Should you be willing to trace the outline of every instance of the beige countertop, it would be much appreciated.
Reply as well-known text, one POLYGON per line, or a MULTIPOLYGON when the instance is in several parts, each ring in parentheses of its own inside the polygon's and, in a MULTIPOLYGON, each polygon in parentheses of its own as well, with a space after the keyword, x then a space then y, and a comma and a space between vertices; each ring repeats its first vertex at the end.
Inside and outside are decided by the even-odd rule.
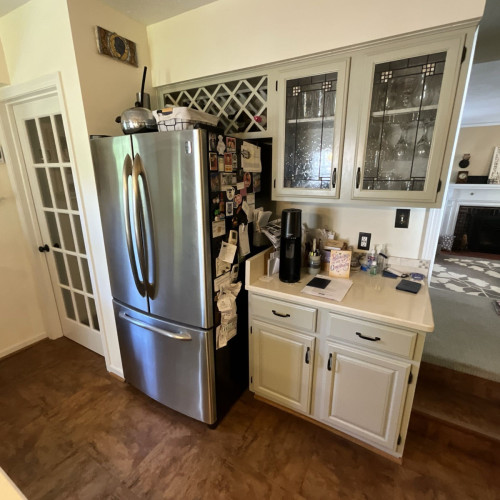
POLYGON ((26 500, 26 498, 11 480, 4 471, 0 467, 0 498, 3 500, 26 500))
POLYGON ((246 290, 262 295, 297 302, 301 304, 327 309, 342 315, 357 317, 424 332, 432 332, 434 328, 433 316, 427 281, 421 282, 422 286, 417 294, 401 291, 394 289, 401 279, 386 278, 379 275, 373 276, 363 271, 352 272, 350 278, 353 284, 341 302, 313 296, 300 292, 313 277, 303 270, 300 281, 292 284, 281 282, 277 274, 270 279, 266 277, 264 272, 267 250, 247 260, 246 279, 246 290))

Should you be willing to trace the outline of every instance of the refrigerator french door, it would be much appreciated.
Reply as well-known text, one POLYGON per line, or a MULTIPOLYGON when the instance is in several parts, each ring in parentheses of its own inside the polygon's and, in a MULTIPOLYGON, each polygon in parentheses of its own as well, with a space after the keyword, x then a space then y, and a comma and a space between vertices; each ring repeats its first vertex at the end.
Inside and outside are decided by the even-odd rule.
POLYGON ((122 361, 126 380, 153 398, 174 409, 210 424, 216 421, 215 394, 211 255, 206 130, 189 130, 173 133, 156 133, 97 139, 91 142, 102 223, 122 361))

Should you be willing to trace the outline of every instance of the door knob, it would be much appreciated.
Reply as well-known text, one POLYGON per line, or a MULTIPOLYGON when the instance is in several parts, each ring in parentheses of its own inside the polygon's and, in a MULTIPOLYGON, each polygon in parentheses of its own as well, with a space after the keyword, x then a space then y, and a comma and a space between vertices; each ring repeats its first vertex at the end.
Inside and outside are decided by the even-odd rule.
POLYGON ((49 252, 50 250, 49 246, 48 245, 48 244, 43 245, 45 246, 39 246, 38 248, 39 252, 43 253, 45 252, 49 252))

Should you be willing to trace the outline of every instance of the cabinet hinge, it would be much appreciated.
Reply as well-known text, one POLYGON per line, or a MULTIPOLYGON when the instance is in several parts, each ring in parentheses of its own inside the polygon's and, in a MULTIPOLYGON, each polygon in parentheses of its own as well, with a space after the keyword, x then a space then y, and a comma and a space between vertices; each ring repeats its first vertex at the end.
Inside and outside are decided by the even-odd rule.
POLYGON ((276 188, 276 179, 274 179, 273 184, 274 188, 276 188))
POLYGON ((275 90, 278 91, 278 81, 276 81, 275 84, 275 90))
POLYGON ((252 334, 253 333, 253 329, 251 325, 250 327, 250 333, 252 334))
POLYGON ((464 62, 466 58, 467 50, 466 46, 464 45, 462 54, 461 63, 463 63, 464 62))
POLYGON ((402 439, 401 435, 398 436, 397 445, 400 445, 402 440, 402 439))
POLYGON ((438 184, 437 188, 437 192, 438 194, 441 190, 442 184, 442 182, 440 178, 438 184))
POLYGON ((250 383, 253 383, 253 378, 251 375, 250 379, 250 383))
POLYGON ((411 371, 411 369, 409 374, 408 381, 408 385, 412 383, 413 379, 413 375, 411 371))

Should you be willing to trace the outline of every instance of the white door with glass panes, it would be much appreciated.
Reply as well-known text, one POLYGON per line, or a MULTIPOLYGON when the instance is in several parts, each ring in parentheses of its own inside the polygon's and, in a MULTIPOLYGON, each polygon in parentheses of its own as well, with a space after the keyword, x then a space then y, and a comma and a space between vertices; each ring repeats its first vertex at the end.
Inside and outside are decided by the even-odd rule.
POLYGON ((342 59, 322 63, 317 61, 289 70, 280 71, 277 77, 278 113, 281 118, 279 125, 277 152, 277 168, 273 179, 274 199, 297 199, 311 197, 326 199, 338 198, 340 190, 342 146, 344 128, 347 84, 348 60, 342 59))
POLYGON ((449 130, 455 97, 457 75, 460 68, 464 38, 456 36, 430 43, 414 45, 390 52, 369 51, 358 58, 353 65, 352 78, 358 82, 359 97, 359 134, 357 139, 353 185, 353 199, 387 200, 403 202, 434 202, 440 186, 441 169, 448 170, 448 165, 444 165, 449 130))
POLYGON ((53 95, 13 106, 18 136, 24 159, 25 177, 28 181, 39 230, 38 238, 40 243, 37 249, 45 256, 62 330, 64 335, 99 354, 103 353, 102 342, 96 310, 94 291, 82 226, 81 214, 76 191, 75 178, 64 121, 60 109, 58 96, 53 95))

